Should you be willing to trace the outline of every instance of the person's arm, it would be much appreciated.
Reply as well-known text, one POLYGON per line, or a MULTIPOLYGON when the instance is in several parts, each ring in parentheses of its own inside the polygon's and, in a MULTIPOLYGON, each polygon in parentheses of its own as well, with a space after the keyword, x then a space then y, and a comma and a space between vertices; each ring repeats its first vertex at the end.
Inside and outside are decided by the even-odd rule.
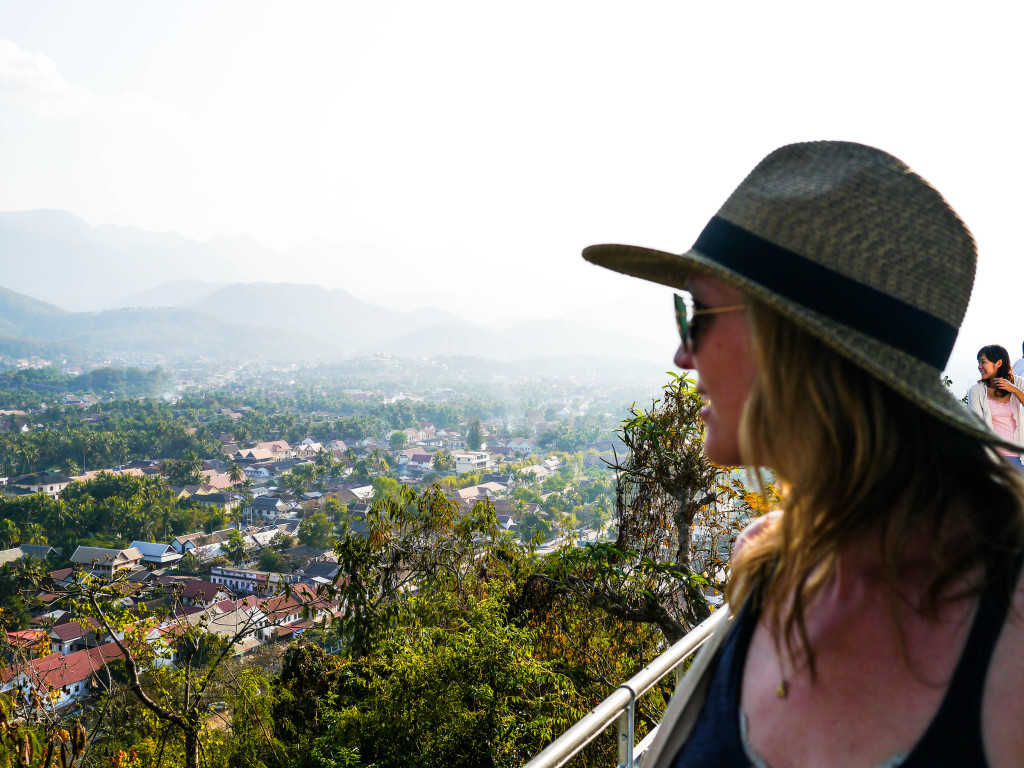
POLYGON ((971 387, 968 394, 968 403, 970 408, 980 417, 984 416, 982 401, 985 396, 986 386, 976 384, 971 387))
POLYGON ((1008 392, 1014 396, 1020 404, 1024 405, 1024 392, 1012 381, 1001 378, 993 378, 993 385, 1001 391, 1008 392))

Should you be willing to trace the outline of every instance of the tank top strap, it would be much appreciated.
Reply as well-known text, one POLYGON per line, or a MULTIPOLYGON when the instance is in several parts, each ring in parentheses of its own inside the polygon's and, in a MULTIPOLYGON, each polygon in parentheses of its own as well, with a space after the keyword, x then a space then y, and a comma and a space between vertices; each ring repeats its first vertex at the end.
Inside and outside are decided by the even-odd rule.
POLYGON ((701 712, 690 736, 670 765, 674 768, 752 768, 744 751, 738 714, 743 672, 748 647, 758 621, 758 611, 752 606, 753 600, 747 600, 741 608, 714 661, 713 677, 701 712))
POLYGON ((939 709, 925 733, 902 764, 901 768, 988 768, 984 753, 981 714, 988 669, 995 646, 1001 634, 1009 609, 1013 591, 1024 566, 1024 554, 1017 556, 1013 567, 996 579, 992 585, 982 593, 965 646, 939 709))

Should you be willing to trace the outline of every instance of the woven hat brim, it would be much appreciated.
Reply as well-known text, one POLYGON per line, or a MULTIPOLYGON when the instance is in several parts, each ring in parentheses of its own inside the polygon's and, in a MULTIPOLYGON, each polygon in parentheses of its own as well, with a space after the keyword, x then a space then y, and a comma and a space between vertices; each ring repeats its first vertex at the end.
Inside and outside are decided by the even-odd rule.
POLYGON ((1024 445, 1008 442, 997 435, 969 408, 956 398, 944 384, 935 369, 864 334, 778 295, 759 284, 725 267, 694 249, 678 254, 643 247, 614 244, 588 246, 583 252, 584 259, 595 265, 652 282, 685 290, 689 275, 696 273, 714 276, 763 301, 821 340, 836 352, 870 373, 911 402, 946 423, 967 434, 990 441, 994 439, 1012 450, 1024 453, 1024 445))

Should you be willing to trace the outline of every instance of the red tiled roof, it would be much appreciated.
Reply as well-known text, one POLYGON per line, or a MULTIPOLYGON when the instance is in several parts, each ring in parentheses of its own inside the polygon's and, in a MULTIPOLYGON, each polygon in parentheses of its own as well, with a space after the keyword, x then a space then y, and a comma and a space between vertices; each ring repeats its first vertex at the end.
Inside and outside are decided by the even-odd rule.
POLYGON ((7 635, 11 644, 16 647, 25 647, 33 645, 46 639, 47 635, 45 631, 38 629, 25 629, 27 630, 9 631, 7 635))
POLYGON ((278 620, 296 612, 300 612, 305 605, 315 610, 328 610, 331 604, 329 600, 318 594, 316 590, 305 584, 299 584, 294 586, 289 596, 282 594, 261 601, 261 608, 271 621, 278 620))
POLYGON ((108 643, 101 646, 65 655, 56 653, 30 661, 27 670, 23 667, 11 667, 4 670, 2 679, 7 682, 19 673, 24 671, 34 685, 49 685, 56 690, 85 680, 110 661, 123 655, 116 643, 108 643))
POLYGON ((102 629, 100 624, 93 619, 88 617, 79 620, 55 625, 50 631, 51 635, 55 635, 62 642, 68 642, 82 637, 91 632, 98 631, 102 629))
POLYGON ((201 597, 205 600, 211 601, 215 599, 222 588, 218 585, 208 581, 196 579, 186 582, 182 593, 182 597, 188 599, 193 599, 201 597))

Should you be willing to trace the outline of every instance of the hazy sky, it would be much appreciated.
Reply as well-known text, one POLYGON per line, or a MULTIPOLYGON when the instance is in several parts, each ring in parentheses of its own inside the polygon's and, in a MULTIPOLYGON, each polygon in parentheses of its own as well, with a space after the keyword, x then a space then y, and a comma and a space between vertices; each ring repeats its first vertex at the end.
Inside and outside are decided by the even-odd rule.
POLYGON ((1 0, 0 16, 0 209, 65 208, 89 222, 176 231, 195 239, 246 233, 279 250, 316 238, 345 247, 360 264, 341 264, 322 281, 366 297, 392 290, 438 290, 500 308, 499 314, 543 315, 624 297, 645 307, 665 305, 664 325, 651 332, 669 339, 672 324, 667 293, 586 266, 577 255, 585 244, 615 240, 682 251, 752 165, 775 146, 794 141, 831 137, 874 144, 899 156, 936 185, 973 228, 981 251, 979 279, 950 372, 965 390, 978 346, 1002 342, 1016 358, 1024 336, 1019 249, 1024 171, 1019 104, 1023 73, 1017 4, 757 2, 412 2, 62 2, 1 0), (408 266, 368 280, 366 268, 387 253, 408 266))

